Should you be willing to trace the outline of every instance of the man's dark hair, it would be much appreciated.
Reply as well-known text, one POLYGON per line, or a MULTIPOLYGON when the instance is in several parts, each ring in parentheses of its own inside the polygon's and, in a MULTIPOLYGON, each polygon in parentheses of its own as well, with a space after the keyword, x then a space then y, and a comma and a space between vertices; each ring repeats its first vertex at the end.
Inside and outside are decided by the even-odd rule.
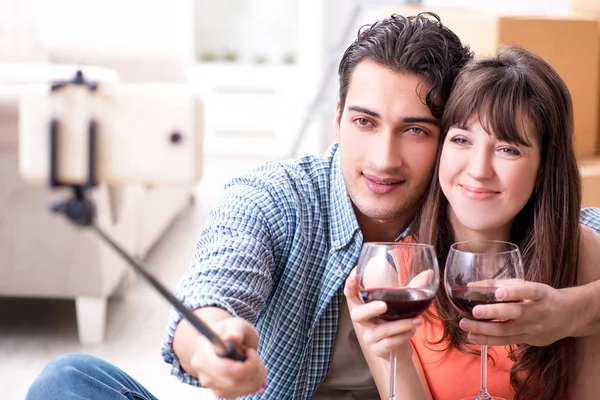
POLYGON ((423 78, 423 83, 432 85, 424 100, 434 117, 440 118, 457 74, 465 64, 473 58, 473 54, 468 46, 463 46, 458 36, 442 24, 438 15, 427 12, 408 17, 395 14, 371 25, 365 25, 359 29, 358 37, 344 53, 338 69, 340 112, 343 111, 352 73, 360 61, 368 59, 399 73, 411 73, 423 78))

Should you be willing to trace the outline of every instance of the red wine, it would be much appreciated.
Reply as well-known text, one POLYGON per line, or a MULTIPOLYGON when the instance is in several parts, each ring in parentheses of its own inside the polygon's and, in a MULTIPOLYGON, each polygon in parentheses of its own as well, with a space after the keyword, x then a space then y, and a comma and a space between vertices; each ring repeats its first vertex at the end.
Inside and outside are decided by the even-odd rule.
POLYGON ((361 290, 360 294, 361 298, 364 302, 379 301, 384 301, 387 305, 387 311, 378 317, 384 320, 389 321, 412 318, 419 315, 427 309, 431 303, 435 295, 433 291, 415 288, 372 288, 365 290, 361 290))
POLYGON ((505 302, 497 299, 495 293, 498 287, 468 287, 462 286, 462 287, 451 288, 449 297, 452 303, 459 312, 467 318, 474 319, 472 314, 473 308, 477 305, 484 305, 501 303, 505 302))

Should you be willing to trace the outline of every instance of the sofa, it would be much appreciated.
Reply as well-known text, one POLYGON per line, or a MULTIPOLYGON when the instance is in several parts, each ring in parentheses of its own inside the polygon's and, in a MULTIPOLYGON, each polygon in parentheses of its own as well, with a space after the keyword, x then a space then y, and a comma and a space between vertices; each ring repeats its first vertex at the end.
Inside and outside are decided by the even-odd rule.
MULTIPOLYGON (((44 185, 33 185, 23 180, 19 172, 18 146, 19 126, 18 100, 24 84, 32 82, 46 82, 72 78, 78 69, 83 70, 86 77, 103 82, 117 82, 143 84, 186 83, 186 61, 174 54, 124 52, 61 48, 50 49, 41 45, 33 45, 13 39, 21 37, 32 38, 30 26, 19 11, 17 2, 3 3, 4 17, 0 17, 0 25, 13 40, 0 43, 0 296, 71 299, 75 300, 79 338, 81 343, 90 344, 102 342, 105 330, 107 299, 118 290, 124 290, 135 281, 133 272, 123 259, 90 230, 73 225, 65 217, 49 212, 48 204, 71 195, 68 189, 51 190, 44 185)), ((176 217, 193 202, 195 182, 185 186, 153 187, 133 184, 121 187, 96 186, 90 196, 97 206, 97 225, 137 260, 143 260, 176 217)), ((197 137, 202 137, 202 102, 198 100, 195 106, 195 128, 197 137)))

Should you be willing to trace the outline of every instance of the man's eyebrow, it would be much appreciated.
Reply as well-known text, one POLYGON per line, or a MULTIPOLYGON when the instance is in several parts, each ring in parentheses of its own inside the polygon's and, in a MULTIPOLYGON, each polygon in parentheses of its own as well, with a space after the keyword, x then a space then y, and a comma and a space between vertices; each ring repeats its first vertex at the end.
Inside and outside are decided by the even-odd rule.
POLYGON ((380 118, 380 115, 376 112, 360 106, 348 106, 348 111, 353 111, 366 114, 371 116, 375 118, 380 118))
MULTIPOLYGON (((405 117, 400 120, 404 123, 423 123, 433 125, 438 127, 441 125, 439 120, 435 118, 431 117, 405 117)), ((359 106, 352 105, 354 106, 348 106, 348 111, 353 111, 366 114, 375 118, 380 118, 380 115, 376 112, 366 108, 359 106)))
POLYGON ((428 117, 404 117, 406 118, 402 118, 402 122, 407 123, 423 123, 432 125, 440 127, 439 126, 441 125, 440 120, 434 118, 428 117))

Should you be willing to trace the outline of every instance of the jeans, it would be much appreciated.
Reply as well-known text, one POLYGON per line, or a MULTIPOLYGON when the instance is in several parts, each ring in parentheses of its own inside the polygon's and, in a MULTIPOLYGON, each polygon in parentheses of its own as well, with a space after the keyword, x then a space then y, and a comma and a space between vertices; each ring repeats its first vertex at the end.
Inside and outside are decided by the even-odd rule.
POLYGON ((150 392, 123 371, 111 364, 98 358, 84 354, 66 354, 53 359, 44 369, 29 389, 25 400, 93 400, 97 399, 108 400, 158 400, 150 392))

